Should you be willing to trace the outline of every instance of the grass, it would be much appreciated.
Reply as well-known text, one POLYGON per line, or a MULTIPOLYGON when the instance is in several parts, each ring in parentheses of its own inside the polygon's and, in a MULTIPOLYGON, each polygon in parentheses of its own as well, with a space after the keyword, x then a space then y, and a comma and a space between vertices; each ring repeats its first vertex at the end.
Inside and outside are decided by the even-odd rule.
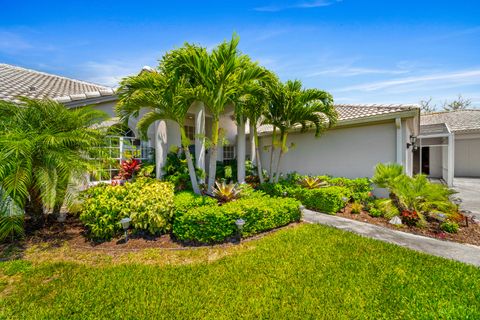
POLYGON ((164 251, 156 256, 153 252, 129 254, 129 259, 109 258, 103 263, 94 263, 84 256, 62 249, 64 258, 58 258, 58 251, 52 251, 57 258, 50 262, 46 254, 27 253, 24 259, 0 263, 0 318, 37 319, 67 318, 86 319, 121 318, 127 319, 162 318, 174 319, 289 318, 307 319, 314 318, 336 319, 449 318, 480 319, 480 269, 459 263, 423 254, 320 225, 301 225, 296 227, 280 231, 264 238, 233 247, 180 251, 164 251))

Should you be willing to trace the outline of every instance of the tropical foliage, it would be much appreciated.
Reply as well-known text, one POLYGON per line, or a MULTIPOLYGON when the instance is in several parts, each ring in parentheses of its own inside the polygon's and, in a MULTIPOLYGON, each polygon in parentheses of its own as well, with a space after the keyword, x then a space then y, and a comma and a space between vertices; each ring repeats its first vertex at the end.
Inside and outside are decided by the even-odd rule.
POLYGON ((0 187, 0 242, 8 238, 12 239, 16 236, 23 236, 24 232, 23 225, 24 227, 24 212, 0 187))
POLYGON ((105 119, 106 115, 102 112, 88 108, 68 109, 60 103, 50 100, 36 100, 21 98, 21 105, 0 101, 0 111, 2 127, 0 125, 0 186, 17 205, 25 209, 26 215, 31 218, 32 225, 41 225, 44 218, 44 208, 59 208, 68 197, 69 185, 74 179, 82 178, 89 169, 90 161, 87 153, 91 148, 100 144, 102 140, 102 132, 91 127, 105 119))
POLYGON ((227 184, 224 182, 218 183, 220 182, 216 182, 213 191, 213 195, 214 195, 216 199, 223 203, 228 202, 235 200, 240 197, 240 192, 238 189, 236 184, 232 183, 227 184))

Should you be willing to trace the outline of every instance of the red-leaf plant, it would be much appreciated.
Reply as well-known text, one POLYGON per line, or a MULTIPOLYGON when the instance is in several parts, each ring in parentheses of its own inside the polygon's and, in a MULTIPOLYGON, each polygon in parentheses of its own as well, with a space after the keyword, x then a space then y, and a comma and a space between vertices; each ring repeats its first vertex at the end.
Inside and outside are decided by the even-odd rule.
POLYGON ((115 177, 115 179, 126 180, 131 179, 140 169, 141 165, 141 161, 138 159, 133 158, 131 159, 124 160, 121 162, 119 174, 115 177))

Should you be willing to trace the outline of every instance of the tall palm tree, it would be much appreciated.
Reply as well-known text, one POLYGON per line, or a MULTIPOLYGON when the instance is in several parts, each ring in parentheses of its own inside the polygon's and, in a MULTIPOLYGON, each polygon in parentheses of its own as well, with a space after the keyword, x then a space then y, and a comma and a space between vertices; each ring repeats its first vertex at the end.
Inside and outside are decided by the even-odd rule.
POLYGON ((244 89, 247 84, 253 81, 260 79, 265 76, 265 70, 255 64, 251 63, 248 56, 241 54, 238 49, 239 37, 234 35, 229 42, 224 42, 219 45, 210 52, 204 48, 189 44, 185 44, 183 48, 176 50, 172 55, 172 59, 169 68, 179 75, 186 75, 194 87, 195 97, 205 105, 212 115, 212 134, 210 144, 210 160, 208 174, 208 191, 211 192, 215 181, 217 154, 218 156, 219 130, 219 123, 220 117, 227 105, 235 105, 245 93, 244 89))
POLYGON ((318 137, 327 129, 335 125, 337 118, 337 114, 333 104, 333 99, 331 95, 324 91, 316 89, 304 89, 300 81, 297 80, 293 81, 288 81, 283 84, 278 82, 272 86, 271 90, 270 103, 266 113, 266 121, 274 126, 274 130, 272 136, 274 140, 272 144, 271 156, 273 159, 274 146, 277 145, 280 147, 275 173, 270 167, 272 181, 278 182, 280 175, 280 169, 282 157, 288 152, 287 139, 289 132, 294 129, 299 128, 303 132, 307 131, 310 127, 315 127, 315 136, 318 137), (279 134, 278 140, 275 141, 276 134, 279 134))
POLYGON ((22 98, 20 105, 0 101, 1 124, 0 129, 0 188, 18 205, 25 210, 26 215, 30 217, 33 226, 40 226, 44 218, 44 207, 51 208, 56 204, 62 203, 67 193, 68 183, 59 183, 82 177, 91 167, 88 152, 92 147, 100 145, 103 137, 102 132, 91 127, 107 119, 106 113, 88 108, 68 109, 63 105, 52 100, 37 100, 22 98))
POLYGON ((182 148, 186 157, 192 187, 195 193, 200 194, 198 183, 192 157, 189 149, 190 141, 187 136, 184 126, 188 111, 191 105, 195 101, 193 91, 185 77, 178 77, 171 73, 167 75, 163 65, 168 56, 166 56, 160 65, 160 71, 145 71, 135 76, 128 77, 123 80, 119 89, 120 95, 120 100, 116 107, 116 111, 123 121, 127 121, 131 117, 138 117, 142 109, 150 110, 144 114, 137 124, 139 130, 145 137, 149 127, 155 122, 159 120, 173 120, 179 127, 182 148))

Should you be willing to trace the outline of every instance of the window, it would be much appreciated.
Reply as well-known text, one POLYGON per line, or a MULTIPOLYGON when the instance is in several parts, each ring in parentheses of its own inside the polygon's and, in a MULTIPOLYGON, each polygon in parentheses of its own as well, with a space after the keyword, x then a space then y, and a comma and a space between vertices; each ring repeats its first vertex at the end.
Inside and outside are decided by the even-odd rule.
POLYGON ((190 140, 190 141, 193 145, 195 138, 195 127, 193 126, 185 125, 184 128, 187 136, 190 140))
POLYGON ((227 145, 223 147, 223 160, 233 160, 235 157, 235 147, 232 145, 227 145))

